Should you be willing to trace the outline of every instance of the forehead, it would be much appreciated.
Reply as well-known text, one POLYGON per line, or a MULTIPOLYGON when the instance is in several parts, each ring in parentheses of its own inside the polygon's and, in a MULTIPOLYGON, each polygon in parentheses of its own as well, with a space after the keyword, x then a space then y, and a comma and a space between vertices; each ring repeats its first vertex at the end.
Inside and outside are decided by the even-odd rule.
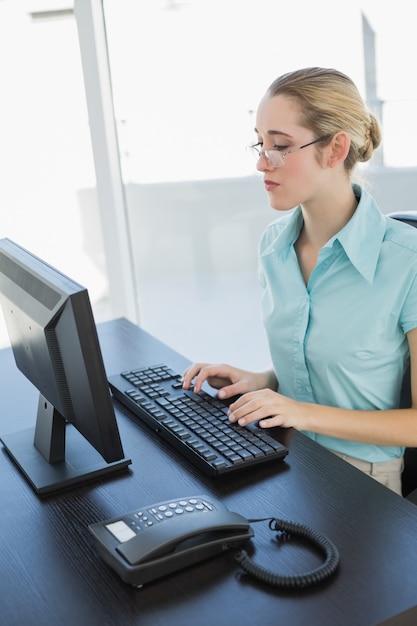
POLYGON ((276 96, 265 96, 261 101, 257 110, 256 121, 256 132, 262 135, 273 135, 278 134, 282 135, 293 136, 304 127, 300 124, 301 116, 301 112, 298 103, 293 99, 280 94, 276 96))

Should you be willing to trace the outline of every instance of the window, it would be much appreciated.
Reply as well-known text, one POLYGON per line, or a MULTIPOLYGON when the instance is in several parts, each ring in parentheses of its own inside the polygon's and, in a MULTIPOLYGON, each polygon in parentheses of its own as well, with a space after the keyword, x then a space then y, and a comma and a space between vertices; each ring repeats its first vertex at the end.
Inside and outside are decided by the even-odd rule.
MULTIPOLYGON (((100 319, 106 316, 108 287, 100 256, 95 254, 95 240, 86 240, 90 216, 81 210, 80 196, 84 190, 95 186, 95 178, 76 23, 69 3, 50 2, 46 13, 41 2, 15 2, 11 0, 1 0, 0 5, 0 42, 2 97, 0 124, 0 166, 2 174, 0 189, 0 237, 9 237, 88 287, 96 315, 100 319)), ((0 312, 0 345, 8 345, 8 338, 0 312)))

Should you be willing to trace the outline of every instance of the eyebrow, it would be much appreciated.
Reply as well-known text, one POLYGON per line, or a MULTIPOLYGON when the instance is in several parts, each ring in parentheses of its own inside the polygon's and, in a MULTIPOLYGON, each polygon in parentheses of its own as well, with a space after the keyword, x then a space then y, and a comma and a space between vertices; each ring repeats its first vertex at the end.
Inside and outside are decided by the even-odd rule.
MULTIPOLYGON (((269 136, 281 135, 290 138, 292 138, 292 136, 287 133, 283 132, 285 131, 273 130, 268 130, 267 133, 268 137, 269 136)), ((258 130, 256 128, 254 129, 255 133, 260 134, 258 130)))

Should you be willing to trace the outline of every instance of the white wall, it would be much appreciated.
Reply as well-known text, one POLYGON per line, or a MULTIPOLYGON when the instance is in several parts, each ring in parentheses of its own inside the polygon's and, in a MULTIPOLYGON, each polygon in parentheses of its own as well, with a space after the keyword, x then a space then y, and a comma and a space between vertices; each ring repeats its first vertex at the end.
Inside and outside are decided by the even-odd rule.
POLYGON ((383 212, 388 213, 399 211, 417 211, 417 167, 403 168, 376 167, 369 170, 366 179, 368 183, 367 187, 374 196, 383 212))
MULTIPOLYGON (((131 184, 126 186, 129 225, 132 239, 137 276, 144 278, 168 276, 178 274, 204 274, 228 272, 254 272, 256 267, 257 242, 264 227, 278 215, 269 206, 260 178, 256 175, 240 178, 156 184, 131 184)), ((397 168, 375 167, 366 171, 364 182, 384 213, 417 210, 417 168, 397 168)), ((101 241, 98 235, 100 231, 98 213, 94 189, 79 191, 81 217, 84 224, 85 249, 99 269, 104 269, 104 255, 101 241)))

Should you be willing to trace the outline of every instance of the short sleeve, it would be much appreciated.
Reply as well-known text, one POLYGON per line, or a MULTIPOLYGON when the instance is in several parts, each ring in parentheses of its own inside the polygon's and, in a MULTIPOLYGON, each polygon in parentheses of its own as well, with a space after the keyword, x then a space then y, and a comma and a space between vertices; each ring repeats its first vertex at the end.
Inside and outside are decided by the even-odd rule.
POLYGON ((412 282, 409 290, 404 302, 400 317, 400 323, 404 333, 406 333, 413 329, 417 327, 417 276, 415 276, 412 282))

